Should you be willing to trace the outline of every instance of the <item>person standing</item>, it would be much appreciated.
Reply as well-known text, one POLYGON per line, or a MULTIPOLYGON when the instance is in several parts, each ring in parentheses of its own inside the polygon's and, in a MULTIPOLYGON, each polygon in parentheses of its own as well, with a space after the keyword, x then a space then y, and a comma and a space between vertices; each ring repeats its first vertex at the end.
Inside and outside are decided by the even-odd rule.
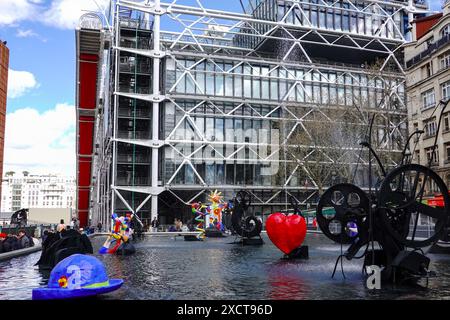
POLYGON ((66 229, 66 226, 64 222, 64 219, 61 219, 59 224, 58 224, 56 229, 59 233, 66 229))
POLYGON ((157 232, 158 230, 159 225, 159 221, 158 221, 157 217, 154 217, 154 218, 151 223, 152 232, 157 232))

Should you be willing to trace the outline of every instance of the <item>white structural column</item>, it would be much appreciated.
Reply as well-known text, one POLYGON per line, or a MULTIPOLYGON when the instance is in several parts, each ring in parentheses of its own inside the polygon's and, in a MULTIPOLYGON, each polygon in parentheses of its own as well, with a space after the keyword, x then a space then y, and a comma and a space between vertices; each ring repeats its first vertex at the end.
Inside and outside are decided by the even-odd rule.
MULTIPOLYGON (((112 187, 110 191, 111 195, 111 213, 109 217, 106 217, 106 230, 110 230, 112 221, 110 217, 111 217, 115 210, 116 205, 115 200, 116 198, 114 189, 116 185, 117 181, 117 172, 116 168, 117 164, 117 145, 118 117, 118 109, 119 97, 115 94, 113 98, 114 100, 114 116, 115 118, 113 126, 113 134, 112 167, 112 178, 111 185, 112 187)), ((117 3, 115 6, 115 10, 113 14, 114 18, 114 27, 115 25, 114 34, 114 41, 116 48, 120 44, 119 11, 119 6, 117 3)), ((115 50, 114 55, 115 62, 114 63, 114 92, 118 92, 119 86, 119 73, 120 51, 115 50)))
POLYGON ((159 138, 159 118, 160 96, 160 60, 161 55, 160 46, 160 27, 161 13, 160 0, 154 0, 155 7, 153 33, 153 75, 152 79, 153 87, 153 100, 154 98, 152 117, 152 162, 151 166, 152 170, 151 184, 152 188, 151 209, 151 219, 158 216, 158 198, 159 158, 159 149, 160 145, 159 138))

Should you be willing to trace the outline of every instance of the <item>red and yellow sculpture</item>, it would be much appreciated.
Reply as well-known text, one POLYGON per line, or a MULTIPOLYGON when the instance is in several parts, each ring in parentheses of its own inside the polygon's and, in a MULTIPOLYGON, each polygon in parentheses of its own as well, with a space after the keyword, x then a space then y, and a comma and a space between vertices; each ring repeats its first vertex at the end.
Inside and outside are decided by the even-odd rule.
POLYGON ((100 254, 114 254, 118 249, 122 243, 126 243, 129 239, 133 232, 131 228, 130 229, 130 224, 133 218, 134 214, 126 214, 126 216, 118 216, 115 212, 112 216, 113 222, 112 232, 110 234, 100 250, 99 251, 100 254), (112 243, 116 242, 113 248, 109 249, 112 243))

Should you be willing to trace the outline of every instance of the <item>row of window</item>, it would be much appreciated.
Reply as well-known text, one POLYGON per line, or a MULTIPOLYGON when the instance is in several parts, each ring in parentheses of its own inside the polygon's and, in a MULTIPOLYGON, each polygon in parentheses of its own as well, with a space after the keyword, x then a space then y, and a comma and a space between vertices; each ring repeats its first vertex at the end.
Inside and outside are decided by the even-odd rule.
POLYGON ((450 68, 450 52, 448 52, 446 53, 440 57, 440 65, 441 69, 443 69, 450 68))
MULTIPOLYGON (((323 2, 310 1, 310 4, 302 3, 301 10, 291 3, 279 3, 275 0, 267 0, 260 3, 254 14, 259 19, 282 21, 289 24, 307 26, 311 25, 322 28, 354 32, 359 34, 374 35, 381 31, 380 35, 385 37, 396 38, 400 38, 401 23, 403 15, 401 11, 394 13, 397 9, 384 5, 382 10, 375 6, 369 7, 363 2, 349 4, 344 2, 329 2, 332 8, 325 6, 323 2), (393 15, 393 21, 387 21, 387 15, 393 15), (362 11, 364 8, 364 13, 358 13, 355 7, 362 11), (385 27, 380 26, 385 25, 385 27)), ((258 30, 262 35, 266 30, 258 30)))
MULTIPOLYGON (((432 118, 424 120, 423 122, 423 126, 425 134, 425 138, 434 137, 437 133, 437 124, 436 117, 432 117, 432 118)), ((442 132, 445 133, 450 131, 450 112, 446 112, 443 116, 442 132)), ((418 123, 414 123, 414 129, 415 131, 419 129, 418 127, 418 123)), ((417 141, 417 137, 416 140, 414 141, 417 141)))
MULTIPOLYGON (((209 63, 200 63, 188 74, 181 70, 176 71, 177 85, 168 92, 173 93, 196 95, 222 96, 234 98, 243 98, 282 101, 290 101, 310 103, 345 105, 362 105, 372 107, 377 107, 382 99, 384 88, 388 86, 397 88, 400 98, 403 94, 404 88, 402 83, 393 82, 386 86, 381 79, 368 79, 367 75, 349 74, 341 74, 334 72, 308 72, 304 70, 273 70, 269 72, 269 67, 251 66, 216 65, 209 63), (223 72, 229 70, 227 74, 223 72)), ((187 62, 187 68, 195 62, 187 62)))
MULTIPOLYGON (((427 163, 431 161, 431 163, 435 165, 439 164, 439 148, 437 145, 436 148, 430 147, 424 149, 426 157, 427 163)), ((444 159, 445 163, 450 163, 450 142, 448 142, 444 144, 444 159)), ((418 162, 419 164, 420 162, 420 150, 416 150, 416 158, 418 162)))
MULTIPOLYGON (((422 108, 423 110, 428 109, 435 106, 436 102, 436 100, 435 93, 434 88, 426 91, 421 94, 422 102, 422 108)), ((440 87, 441 87, 441 93, 442 99, 449 99, 450 97, 450 81, 445 81, 447 82, 442 83, 440 87)))

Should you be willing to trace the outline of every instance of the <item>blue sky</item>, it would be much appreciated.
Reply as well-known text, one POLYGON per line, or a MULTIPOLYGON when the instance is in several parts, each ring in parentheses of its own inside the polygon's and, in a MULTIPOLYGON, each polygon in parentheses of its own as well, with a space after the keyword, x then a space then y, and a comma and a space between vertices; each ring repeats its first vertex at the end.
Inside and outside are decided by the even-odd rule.
MULTIPOLYGON (((84 10, 95 10, 97 7, 94 0, 0 0, 0 40, 7 40, 10 51, 10 90, 7 103, 7 127, 5 153, 5 171, 12 170, 17 171, 28 170, 34 173, 53 173, 74 174, 75 170, 75 91, 75 38, 74 27, 84 10), (37 134, 31 130, 23 130, 34 127, 42 133, 37 134)), ((206 8, 241 11, 239 0, 200 0, 206 8)), ((441 10, 441 0, 434 0, 429 2, 432 10, 441 10)), ((197 0, 179 0, 178 3, 195 5, 197 0)), ((95 0, 100 6, 109 0, 95 0)))

